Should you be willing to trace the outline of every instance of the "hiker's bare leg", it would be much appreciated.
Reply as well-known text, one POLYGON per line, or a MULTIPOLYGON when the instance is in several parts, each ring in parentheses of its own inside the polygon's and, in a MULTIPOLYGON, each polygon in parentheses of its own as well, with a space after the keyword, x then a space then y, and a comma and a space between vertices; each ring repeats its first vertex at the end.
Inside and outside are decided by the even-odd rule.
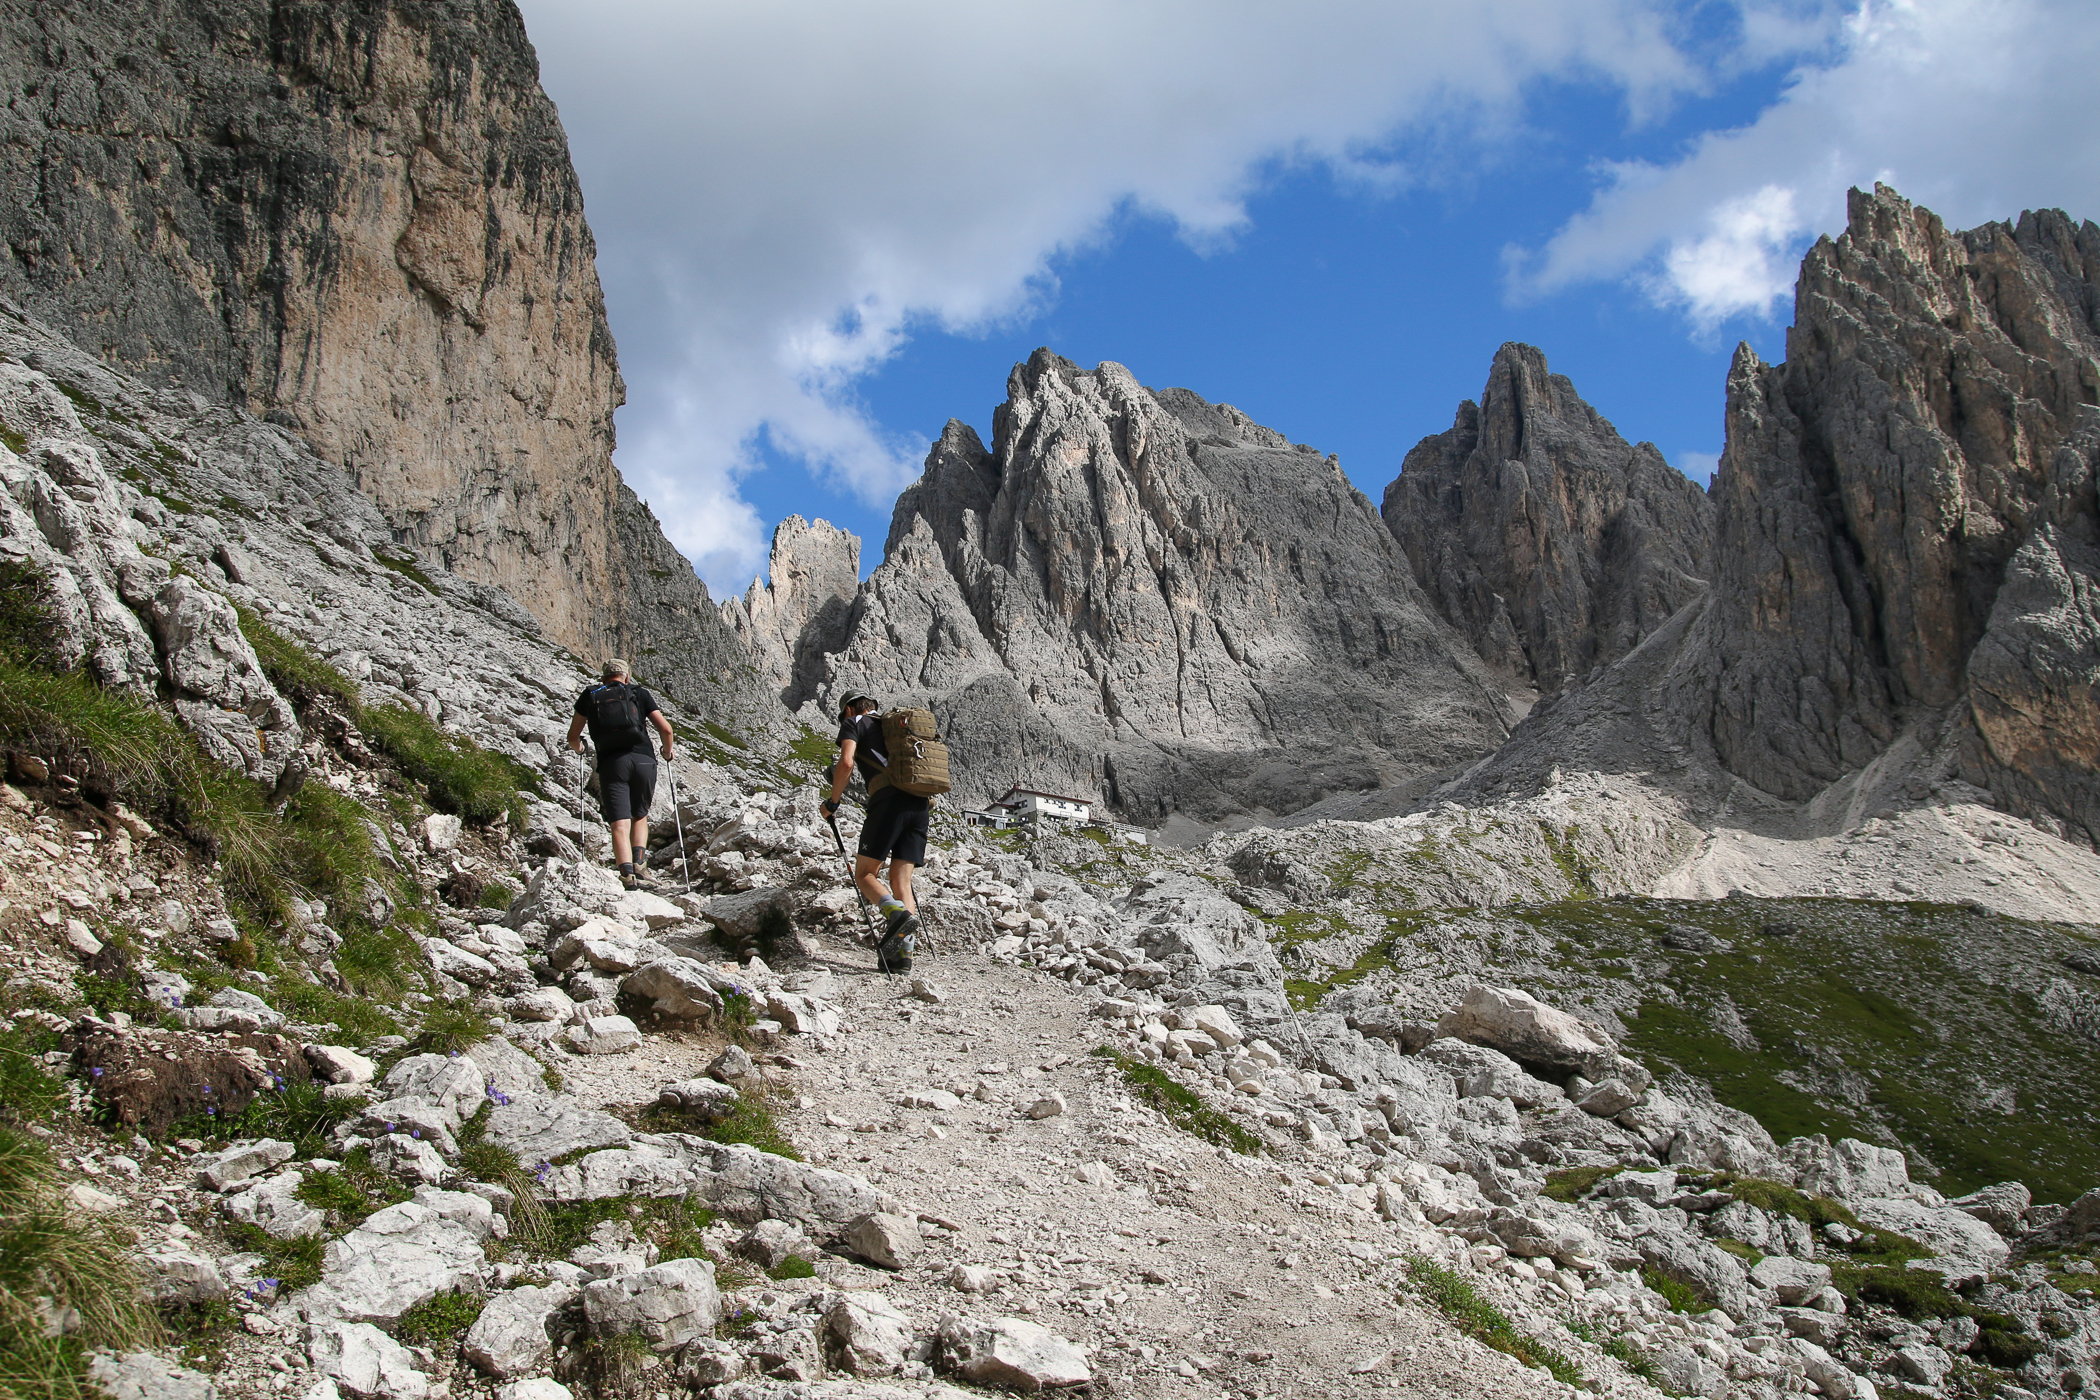
POLYGON ((890 896, 890 891, 877 875, 884 863, 878 858, 856 855, 854 866, 854 880, 863 896, 872 904, 878 905, 890 896))
POLYGON ((616 861, 617 864, 624 865, 631 862, 630 828, 632 824, 629 820, 617 820, 609 823, 616 861))
POLYGON ((889 881, 897 899, 912 913, 916 915, 916 904, 912 889, 912 878, 915 868, 914 864, 892 860, 889 869, 889 881))
POLYGON ((632 819, 631 825, 631 849, 638 853, 647 853, 649 825, 646 817, 632 819))

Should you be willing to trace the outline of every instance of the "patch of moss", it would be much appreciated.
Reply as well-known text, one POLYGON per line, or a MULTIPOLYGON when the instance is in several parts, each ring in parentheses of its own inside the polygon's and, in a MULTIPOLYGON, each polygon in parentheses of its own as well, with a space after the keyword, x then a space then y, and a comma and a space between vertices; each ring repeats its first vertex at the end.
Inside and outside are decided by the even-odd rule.
POLYGON ((725 1115, 663 1105, 647 1107, 635 1115, 635 1125, 649 1132, 675 1132, 695 1134, 719 1143, 749 1145, 768 1153, 800 1162, 802 1156, 778 1122, 772 1096, 744 1090, 725 1115))
POLYGON ((1559 1169, 1548 1172, 1543 1193, 1551 1199, 1571 1204, 1579 1200, 1601 1181, 1627 1170, 1625 1166, 1593 1166, 1587 1167, 1559 1169))
POLYGON ((1261 1155, 1263 1147, 1260 1138, 1222 1112, 1210 1107, 1197 1095, 1159 1068, 1103 1045, 1091 1053, 1113 1064, 1136 1098, 1154 1108, 1175 1125, 1204 1140, 1250 1157, 1261 1155))
POLYGON ((788 746, 789 755, 799 768, 810 771, 828 772, 835 766, 838 750, 832 743, 805 724, 788 746))
POLYGON ((1463 1333, 1534 1368, 1543 1369, 1565 1385, 1580 1386, 1584 1375, 1575 1364, 1539 1340, 1519 1332, 1514 1323, 1458 1274, 1421 1257, 1413 1257, 1407 1265, 1411 1287, 1426 1302, 1442 1311, 1463 1333))
POLYGON ((439 1294, 412 1307, 402 1314, 395 1328, 396 1338, 411 1345, 430 1345, 451 1342, 463 1336, 473 1325, 486 1305, 486 1297, 480 1294, 453 1292, 439 1294))
POLYGON ((438 590, 433 582, 415 561, 414 556, 392 549, 374 551, 374 557, 379 564, 409 580, 429 594, 438 595, 438 590))

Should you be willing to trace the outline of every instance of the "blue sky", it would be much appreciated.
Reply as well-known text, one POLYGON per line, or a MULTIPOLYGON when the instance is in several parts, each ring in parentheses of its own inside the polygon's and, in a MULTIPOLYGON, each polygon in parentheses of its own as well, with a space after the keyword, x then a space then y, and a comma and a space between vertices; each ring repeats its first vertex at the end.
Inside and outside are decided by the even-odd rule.
POLYGON ((1479 392, 1496 345, 1532 342, 1621 430, 1702 479, 1720 448, 1723 375, 1737 340, 1779 357, 1798 255, 1816 235, 1842 231, 1845 187, 1884 179, 1961 227, 2045 204, 2100 216, 2100 131, 2089 92, 2100 57, 2100 12, 2086 0, 1308 0, 1064 0, 1055 11, 958 1, 522 0, 581 173, 630 403, 619 415, 620 467, 719 596, 761 572, 772 526, 789 512, 828 518, 862 535, 874 567, 894 499, 949 416, 986 431, 1010 365, 1042 344, 1085 364, 1115 358, 1152 386, 1183 385, 1328 452, 1375 501, 1411 446, 1479 392))

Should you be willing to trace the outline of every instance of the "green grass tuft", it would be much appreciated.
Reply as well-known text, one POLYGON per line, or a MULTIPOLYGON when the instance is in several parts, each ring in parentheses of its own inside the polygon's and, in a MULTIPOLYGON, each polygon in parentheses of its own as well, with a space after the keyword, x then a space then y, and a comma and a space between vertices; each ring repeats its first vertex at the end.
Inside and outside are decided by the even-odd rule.
POLYGON ((1425 1301, 1443 1311, 1463 1333, 1534 1368, 1543 1369, 1565 1385, 1578 1386, 1584 1381, 1579 1367, 1535 1338, 1520 1333, 1512 1322, 1458 1274, 1419 1256, 1408 1260, 1408 1271, 1414 1291, 1425 1301))
POLYGON ((657 1105, 646 1108, 634 1117, 637 1126, 648 1132, 679 1132, 697 1135, 719 1143, 749 1145, 768 1153, 797 1161, 804 1159, 778 1122, 770 1095, 748 1091, 741 1092, 729 1112, 716 1116, 681 1107, 657 1105))
POLYGON ((1156 1109, 1171 1122, 1201 1139, 1248 1156, 1260 1156, 1264 1147, 1259 1137, 1219 1110, 1209 1107, 1200 1097, 1159 1068, 1107 1046, 1097 1047, 1092 1053, 1114 1065, 1136 1097, 1156 1109))
POLYGON ((1663 1298, 1673 1311, 1693 1314, 1705 1312, 1715 1306, 1715 1300, 1697 1285, 1662 1272, 1652 1266, 1645 1266, 1641 1272, 1643 1282, 1663 1298))
POLYGON ((516 831, 525 828, 524 792, 542 793, 539 776, 520 762, 483 748, 463 736, 448 734, 420 712, 396 705, 382 705, 364 710, 364 730, 372 746, 393 760, 405 775, 425 786, 430 804, 439 811, 454 814, 477 826, 507 820, 516 831))
POLYGON ((456 1341, 470 1329, 488 1302, 483 1295, 454 1292, 439 1294, 412 1307, 403 1313, 395 1329, 397 1339, 411 1345, 431 1346, 456 1341))
POLYGON ((466 1051, 495 1035, 495 1026, 489 1017, 464 1000, 433 1001, 425 1010, 421 1030, 405 1053, 429 1053, 446 1054, 466 1051))
POLYGON ((317 700, 327 696, 339 703, 353 722, 359 718, 362 708, 358 687, 342 671, 312 654, 295 640, 266 623, 250 609, 236 605, 241 629, 256 654, 269 681, 302 713, 317 700))
POLYGON ((162 1329, 132 1262, 133 1248, 107 1224, 71 1214, 58 1200, 56 1169, 43 1145, 27 1135, 0 1128, 0 1395, 84 1396, 83 1376, 87 1354, 98 1347, 130 1348, 158 1342, 162 1329), (46 1338, 38 1307, 40 1297, 79 1311, 81 1329, 63 1338, 46 1338))
POLYGON ((1592 1166, 1587 1167, 1560 1169, 1548 1172, 1543 1194, 1554 1200, 1573 1204, 1603 1180, 1627 1170, 1624 1166, 1592 1166))
POLYGON ((277 1279, 280 1290, 287 1292, 307 1287, 319 1281, 322 1275, 325 1246, 324 1240, 317 1236, 280 1240, 259 1227, 241 1222, 229 1222, 224 1227, 229 1239, 244 1249, 264 1256, 269 1277, 277 1279))
POLYGON ((810 1261, 799 1256, 789 1256, 780 1264, 767 1271, 767 1276, 777 1281, 815 1277, 815 1268, 810 1261))

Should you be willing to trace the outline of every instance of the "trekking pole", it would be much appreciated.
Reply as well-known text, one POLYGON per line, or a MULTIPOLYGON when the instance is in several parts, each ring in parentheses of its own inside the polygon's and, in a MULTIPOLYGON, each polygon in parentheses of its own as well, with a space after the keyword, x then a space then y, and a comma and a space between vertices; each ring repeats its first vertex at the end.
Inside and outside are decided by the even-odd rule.
POLYGON ((690 895, 692 891, 691 855, 686 846, 682 828, 682 814, 677 792, 674 768, 671 759, 666 756, 664 766, 674 810, 674 827, 677 834, 680 853, 680 866, 684 881, 683 893, 690 895))
POLYGON ((840 853, 846 859, 848 877, 860 907, 867 920, 880 967, 885 976, 889 975, 889 968, 882 950, 883 937, 875 919, 875 915, 859 886, 853 870, 852 858, 845 848, 834 811, 827 819, 840 853))

